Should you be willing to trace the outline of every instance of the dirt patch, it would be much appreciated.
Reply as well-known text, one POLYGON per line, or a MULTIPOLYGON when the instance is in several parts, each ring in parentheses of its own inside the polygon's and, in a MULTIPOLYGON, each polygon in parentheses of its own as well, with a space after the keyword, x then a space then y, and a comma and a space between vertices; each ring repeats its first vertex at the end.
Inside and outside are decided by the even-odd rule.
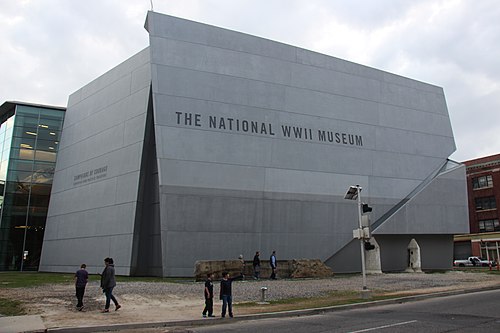
POLYGON ((73 285, 49 285, 33 288, 24 288, 4 289, 0 291, 3 298, 15 299, 23 302, 27 314, 37 314, 41 316, 47 328, 85 326, 90 326, 110 324, 118 324, 140 322, 156 322, 182 320, 201 317, 200 299, 180 297, 174 294, 147 296, 134 293, 119 293, 115 294, 122 307, 119 311, 114 311, 114 306, 112 305, 109 313, 101 313, 105 303, 105 298, 100 289, 93 286, 87 289, 85 294, 83 311, 78 311, 75 306, 76 299, 73 285))

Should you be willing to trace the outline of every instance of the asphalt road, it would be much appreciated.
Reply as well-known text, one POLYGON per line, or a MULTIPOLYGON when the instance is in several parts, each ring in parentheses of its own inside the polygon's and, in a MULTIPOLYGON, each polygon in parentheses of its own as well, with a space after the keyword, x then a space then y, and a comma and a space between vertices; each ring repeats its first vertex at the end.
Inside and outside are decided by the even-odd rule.
MULTIPOLYGON (((250 333, 261 332, 283 333, 300 332, 314 333, 325 332, 349 332, 353 333, 370 332, 381 332, 385 333, 400 332, 410 333, 415 332, 500 332, 500 311, 498 311, 498 305, 500 301, 500 290, 495 290, 430 299, 407 303, 379 306, 362 309, 356 309, 325 313, 320 315, 245 321, 235 321, 231 323, 231 319, 227 318, 227 324, 212 326, 185 328, 177 332, 246 332, 250 333)), ((163 328, 163 332, 169 331, 163 328)))

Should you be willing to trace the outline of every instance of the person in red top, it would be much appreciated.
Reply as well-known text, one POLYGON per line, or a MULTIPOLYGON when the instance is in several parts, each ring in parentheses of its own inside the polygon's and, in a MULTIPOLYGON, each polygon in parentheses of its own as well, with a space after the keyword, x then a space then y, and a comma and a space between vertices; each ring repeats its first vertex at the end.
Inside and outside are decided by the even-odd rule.
POLYGON ((75 285, 77 301, 78 301, 76 307, 78 311, 82 311, 84 306, 83 303, 83 299, 87 282, 88 282, 88 273, 86 270, 86 264, 81 264, 80 269, 76 272, 74 276, 75 280, 75 285))

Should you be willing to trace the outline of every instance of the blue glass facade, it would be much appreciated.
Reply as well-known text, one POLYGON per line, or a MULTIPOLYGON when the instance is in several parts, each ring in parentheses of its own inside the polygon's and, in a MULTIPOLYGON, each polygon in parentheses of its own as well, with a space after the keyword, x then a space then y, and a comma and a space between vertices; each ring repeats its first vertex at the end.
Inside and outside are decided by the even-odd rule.
POLYGON ((59 141, 65 112, 64 108, 43 106, 10 102, 6 102, 0 108, 0 145, 1 149, 0 166, 0 270, 38 270, 50 195, 59 141))

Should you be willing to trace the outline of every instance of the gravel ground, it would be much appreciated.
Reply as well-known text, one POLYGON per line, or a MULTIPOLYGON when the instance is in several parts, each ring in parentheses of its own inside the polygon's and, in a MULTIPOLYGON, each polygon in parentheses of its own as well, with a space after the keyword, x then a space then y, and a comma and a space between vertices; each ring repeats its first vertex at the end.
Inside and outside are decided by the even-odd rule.
MULTIPOLYGON (((203 282, 181 282, 177 283, 157 282, 119 282, 114 293, 122 305, 122 309, 105 314, 99 313, 104 304, 104 297, 98 283, 94 281, 87 286, 84 301, 86 311, 78 312, 75 308, 76 301, 73 284, 60 284, 44 285, 32 288, 14 288, 0 289, 0 297, 19 300, 23 302, 29 314, 40 314, 46 327, 74 327, 92 325, 166 321, 187 320, 200 317, 203 306, 203 282)), ((367 275, 367 287, 375 293, 413 294, 487 287, 500 287, 500 275, 475 272, 452 271, 445 273, 426 274, 422 273, 407 273, 367 275)), ((360 274, 339 275, 332 278, 320 279, 255 280, 237 281, 233 284, 233 303, 260 301, 262 287, 267 287, 266 300, 325 296, 333 291, 360 291, 362 287, 362 278, 360 274)), ((215 303, 214 313, 220 313, 220 303, 218 299, 219 283, 214 281, 215 303)), ((249 313, 250 308, 235 311, 249 313)))
MULTIPOLYGON (((261 295, 261 287, 267 287, 266 300, 275 300, 299 297, 317 297, 333 291, 354 291, 361 290, 362 284, 362 278, 360 274, 353 275, 342 275, 331 278, 321 279, 247 280, 233 282, 233 302, 246 302, 259 300, 261 295)), ((500 275, 496 275, 484 273, 472 273, 460 271, 452 271, 445 273, 426 274, 422 273, 402 273, 367 275, 367 288, 375 292, 421 292, 431 289, 448 289, 475 288, 483 286, 500 285, 500 275)), ((163 297, 167 295, 182 299, 203 299, 203 282, 181 282, 177 283, 157 282, 119 282, 113 293, 118 297, 127 294, 140 295, 147 298, 163 297)), ((63 288, 59 285, 45 285, 31 289, 30 297, 42 296, 47 297, 60 297, 70 290, 65 296, 72 301, 74 297, 72 292, 73 286, 63 288)), ((96 292, 100 293, 98 282, 91 282, 87 287, 86 296, 96 292)), ((219 282, 214 280, 214 291, 216 298, 219 291, 219 282)))
MULTIPOLYGON (((233 286, 233 298, 235 302, 246 302, 260 300, 261 287, 267 287, 266 300, 275 300, 299 297, 317 297, 333 291, 356 291, 362 288, 362 275, 355 275, 342 275, 337 277, 325 279, 304 279, 296 280, 292 279, 280 280, 256 280, 234 281, 233 286)), ((375 292, 411 292, 425 291, 429 289, 454 289, 479 287, 500 284, 500 276, 484 273, 471 273, 459 271, 452 271, 445 273, 426 274, 422 273, 402 273, 367 275, 367 287, 375 292)), ((131 282, 129 283, 120 283, 116 290, 116 294, 129 293, 144 295, 173 294, 182 298, 200 298, 203 293, 203 282, 183 283, 153 283, 131 282)), ((214 281, 214 293, 218 296, 219 286, 218 281, 214 281)))

